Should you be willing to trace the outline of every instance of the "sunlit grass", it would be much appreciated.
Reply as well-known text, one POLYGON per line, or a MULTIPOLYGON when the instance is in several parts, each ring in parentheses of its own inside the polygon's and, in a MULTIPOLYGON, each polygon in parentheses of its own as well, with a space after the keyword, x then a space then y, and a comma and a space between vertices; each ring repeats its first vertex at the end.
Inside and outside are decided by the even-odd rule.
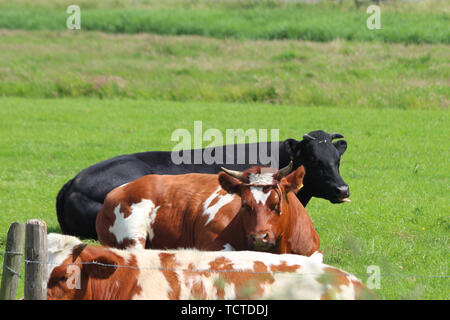
POLYGON ((193 120, 203 120, 203 130, 214 127, 223 130, 230 128, 280 128, 280 138, 299 138, 305 133, 318 128, 344 134, 349 146, 341 161, 341 174, 351 189, 351 203, 336 205, 320 199, 313 199, 307 207, 319 234, 325 262, 358 275, 363 281, 367 280, 366 268, 370 265, 378 265, 386 276, 382 278, 381 289, 376 291, 380 298, 395 299, 403 298, 448 299, 449 279, 429 276, 448 276, 449 194, 450 177, 449 158, 450 124, 447 111, 345 109, 329 107, 305 107, 277 105, 192 102, 188 103, 165 102, 122 99, 110 100, 88 99, 27 99, 5 98, 0 100, 0 201, 2 208, 0 219, 0 250, 3 251, 8 227, 14 221, 24 222, 32 218, 45 219, 51 232, 59 232, 55 207, 56 194, 64 183, 82 169, 97 162, 121 154, 150 150, 171 150, 177 143, 170 141, 172 131, 178 128, 193 130, 193 120))
POLYGON ((323 106, 416 109, 439 109, 448 107, 450 94, 449 46, 441 44, 433 45, 413 45, 374 43, 369 42, 363 43, 339 40, 328 43, 286 40, 269 41, 265 40, 240 40, 234 39, 220 40, 194 36, 161 36, 148 34, 130 35, 114 35, 97 32, 10 31, 4 30, 0 32, 0 95, 36 98, 86 97, 113 98, 118 97, 181 101, 199 100, 213 102, 253 102, 310 106, 323 106))
MULTIPOLYGON (((104 2, 80 1, 79 5, 82 11, 82 30, 92 30, 113 33, 137 33, 148 32, 167 35, 198 35, 219 38, 262 39, 298 39, 324 42, 340 39, 355 41, 379 41, 399 43, 450 43, 449 18, 449 3, 444 1, 435 1, 430 5, 410 3, 381 4, 381 30, 370 30, 365 26, 369 15, 365 12, 370 2, 365 2, 359 7, 348 1, 342 4, 330 1, 317 4, 291 3, 283 1, 189 1, 184 3, 180 1, 146 1, 142 2, 126 1, 108 1, 104 2)), ((28 0, 18 2, 0 1, 0 28, 15 29, 40 30, 44 29, 58 31, 66 30, 67 7, 73 3, 69 1, 33 2, 28 0)))

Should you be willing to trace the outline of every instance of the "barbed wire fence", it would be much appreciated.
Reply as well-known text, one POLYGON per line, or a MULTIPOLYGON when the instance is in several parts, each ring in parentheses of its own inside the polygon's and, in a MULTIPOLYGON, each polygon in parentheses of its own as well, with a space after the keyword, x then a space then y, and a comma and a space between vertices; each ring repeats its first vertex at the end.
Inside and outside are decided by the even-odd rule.
MULTIPOLYGON (((278 271, 259 271, 235 269, 210 269, 150 267, 142 267, 127 265, 110 264, 95 261, 66 263, 66 264, 47 262, 47 230, 45 222, 41 220, 29 220, 26 224, 16 223, 11 224, 8 234, 5 251, 0 253, 3 258, 3 271, 1 275, 0 300, 15 300, 16 296, 19 279, 25 280, 24 295, 25 300, 46 300, 46 285, 49 266, 73 266, 92 265, 109 268, 124 268, 138 270, 199 273, 199 274, 210 273, 240 273, 260 275, 269 275, 282 274, 285 276, 300 277, 309 276, 323 276, 323 273, 297 273, 278 271), (23 260, 25 267, 25 274, 20 274, 21 266, 21 261, 23 256, 25 256, 23 260)), ((450 275, 405 274, 399 273, 379 273, 379 277, 410 278, 443 279, 449 279, 450 275)), ((346 276, 352 275, 361 278, 367 277, 371 274, 365 273, 350 273, 343 271, 346 276)))

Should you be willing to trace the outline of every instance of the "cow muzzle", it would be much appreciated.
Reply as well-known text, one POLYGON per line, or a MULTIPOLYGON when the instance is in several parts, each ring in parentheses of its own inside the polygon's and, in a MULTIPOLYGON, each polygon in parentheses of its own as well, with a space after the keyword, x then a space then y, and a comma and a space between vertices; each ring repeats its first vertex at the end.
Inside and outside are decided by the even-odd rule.
POLYGON ((276 242, 275 240, 268 231, 263 231, 265 232, 259 232, 251 233, 248 238, 248 243, 249 247, 251 250, 260 251, 271 251, 276 246, 276 242))
POLYGON ((343 186, 336 187, 335 193, 336 195, 335 199, 329 201, 333 202, 331 203, 336 203, 351 202, 351 200, 349 198, 350 194, 349 187, 348 185, 341 185, 343 186))

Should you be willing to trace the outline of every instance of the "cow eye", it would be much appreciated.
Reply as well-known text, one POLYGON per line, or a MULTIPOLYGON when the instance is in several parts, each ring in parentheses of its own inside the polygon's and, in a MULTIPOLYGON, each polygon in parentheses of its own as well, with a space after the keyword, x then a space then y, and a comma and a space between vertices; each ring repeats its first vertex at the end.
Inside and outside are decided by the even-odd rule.
POLYGON ((276 211, 278 214, 280 209, 280 204, 281 203, 277 202, 273 204, 271 209, 273 210, 271 211, 276 211))
POLYGON ((241 204, 242 208, 249 209, 250 209, 250 207, 248 203, 243 199, 241 204))

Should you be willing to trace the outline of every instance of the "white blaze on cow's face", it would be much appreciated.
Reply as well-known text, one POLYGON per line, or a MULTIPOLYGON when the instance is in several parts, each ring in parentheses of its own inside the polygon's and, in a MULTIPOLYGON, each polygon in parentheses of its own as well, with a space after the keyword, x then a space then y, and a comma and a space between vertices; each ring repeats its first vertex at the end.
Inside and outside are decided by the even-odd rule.
POLYGON ((267 200, 273 190, 271 189, 264 191, 263 185, 273 185, 275 182, 273 178, 273 172, 269 172, 265 173, 258 173, 260 174, 252 173, 249 174, 249 181, 250 185, 255 185, 257 186, 250 186, 250 190, 256 203, 261 203, 259 204, 265 205, 267 200))

